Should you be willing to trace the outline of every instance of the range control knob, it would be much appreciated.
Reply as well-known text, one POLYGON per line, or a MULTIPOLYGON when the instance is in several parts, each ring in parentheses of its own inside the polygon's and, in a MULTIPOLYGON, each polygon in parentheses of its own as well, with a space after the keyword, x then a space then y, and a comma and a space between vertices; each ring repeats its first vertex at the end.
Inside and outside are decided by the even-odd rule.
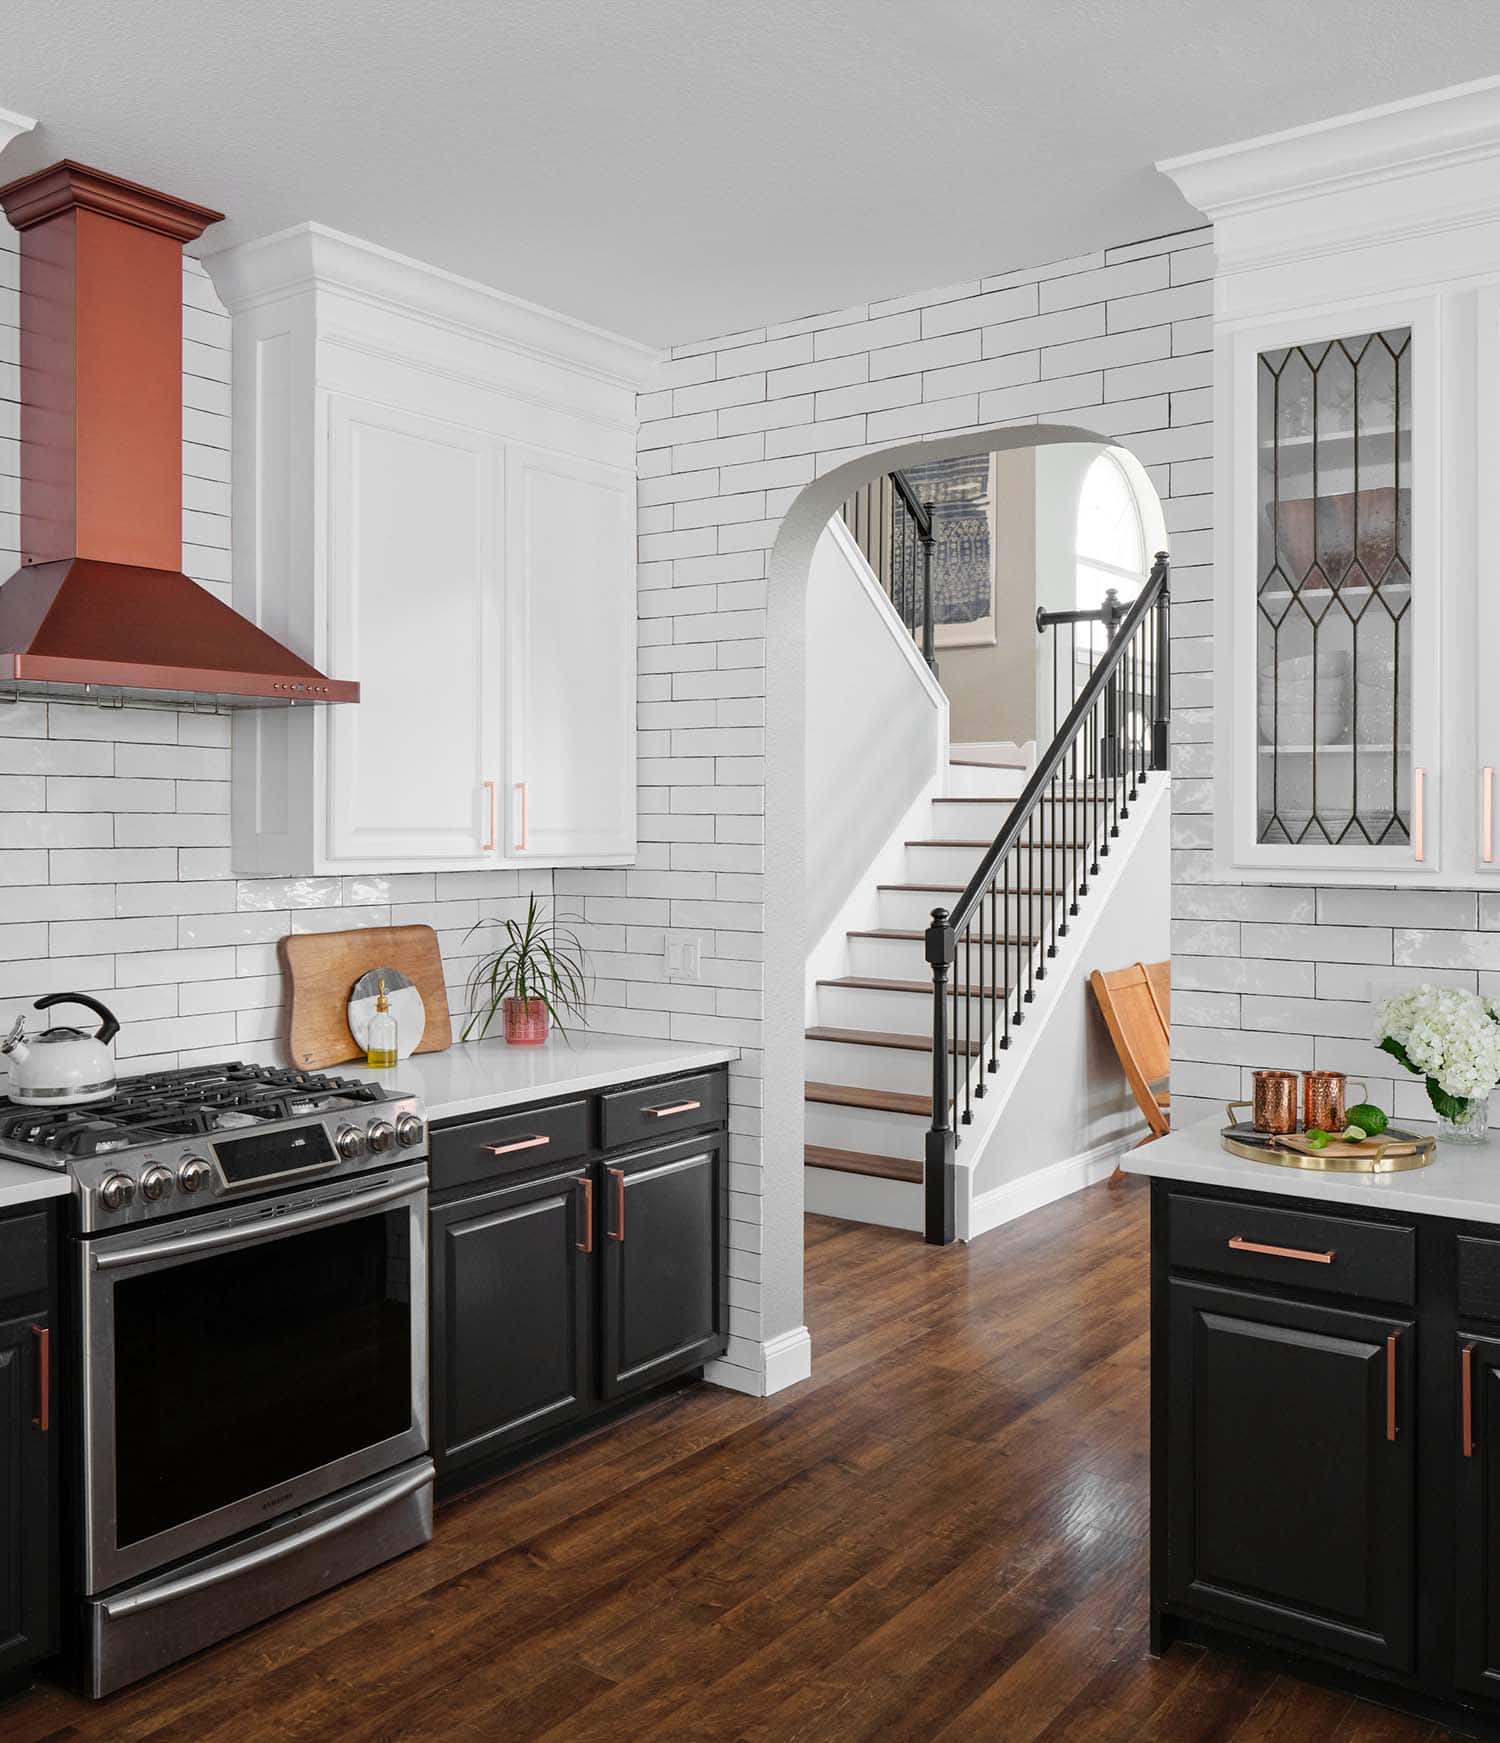
POLYGON ((388 1121, 376 1120, 370 1124, 367 1134, 367 1141, 372 1152, 379 1154, 390 1150, 396 1143, 396 1130, 388 1121))
POLYGON ((133 1201, 135 1193, 135 1183, 130 1176, 116 1172, 105 1177, 98 1189, 98 1196, 105 1209, 113 1211, 126 1207, 133 1201))
POLYGON ((395 1132, 398 1143, 405 1148, 413 1147, 422 1141, 424 1133, 424 1123, 418 1115, 408 1111, 400 1114, 395 1121, 395 1132))
POLYGON ((340 1157, 346 1160, 355 1160, 364 1153, 366 1146, 365 1133, 353 1124, 344 1124, 339 1127, 335 1135, 335 1146, 340 1157))
POLYGON ((209 1163, 202 1157, 191 1155, 183 1160, 179 1167, 177 1179, 180 1190, 186 1193, 195 1193, 203 1188, 210 1179, 211 1171, 209 1163))
POLYGON ((161 1199, 171 1191, 176 1180, 170 1169, 158 1164, 154 1164, 145 1168, 140 1181, 140 1188, 143 1198, 153 1202, 161 1199))

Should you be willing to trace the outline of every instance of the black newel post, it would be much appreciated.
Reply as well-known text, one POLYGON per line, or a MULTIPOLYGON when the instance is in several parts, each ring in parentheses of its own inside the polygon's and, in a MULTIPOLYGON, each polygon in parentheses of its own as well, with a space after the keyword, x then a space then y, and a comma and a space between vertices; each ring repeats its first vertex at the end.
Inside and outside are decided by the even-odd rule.
POLYGON ((947 998, 949 974, 956 956, 955 934, 946 909, 937 908, 926 934, 926 958, 933 971, 933 1047, 932 1124, 926 1136, 924 1178, 924 1212, 925 1238, 928 1244, 950 1245, 956 1238, 956 1183, 955 1136, 950 1119, 949 1043, 947 998))

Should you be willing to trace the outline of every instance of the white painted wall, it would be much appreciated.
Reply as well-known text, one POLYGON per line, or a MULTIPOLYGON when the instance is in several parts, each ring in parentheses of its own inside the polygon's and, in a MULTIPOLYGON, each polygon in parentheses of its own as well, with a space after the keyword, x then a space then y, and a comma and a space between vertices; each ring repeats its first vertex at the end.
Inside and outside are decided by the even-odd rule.
POLYGON ((947 757, 947 702, 851 537, 836 516, 822 535, 813 554, 807 595, 806 825, 807 927, 809 938, 821 938, 862 885, 915 803, 930 793, 947 757))

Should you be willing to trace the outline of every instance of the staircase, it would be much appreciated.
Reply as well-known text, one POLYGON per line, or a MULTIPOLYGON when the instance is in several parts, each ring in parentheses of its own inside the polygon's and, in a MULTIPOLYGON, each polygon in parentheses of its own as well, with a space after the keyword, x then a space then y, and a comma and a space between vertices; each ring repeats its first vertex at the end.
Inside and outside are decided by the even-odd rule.
POLYGON ((1168 567, 1161 554, 1150 579, 1128 608, 1112 598, 1101 612, 1038 613, 1038 630, 1054 635, 1053 668, 1072 694, 1054 694, 1055 735, 1032 769, 954 760, 924 826, 905 842, 900 873, 877 885, 877 924, 847 933, 846 972, 817 980, 805 1042, 805 1161, 807 1209, 922 1231, 937 1245, 955 1239, 956 1149, 989 1091, 1004 1095, 1012 1048, 1045 980, 1062 965, 1080 913, 1148 777, 1167 763, 1168 567), (1109 639, 1097 658, 1079 655, 1078 626, 1103 622, 1109 639))

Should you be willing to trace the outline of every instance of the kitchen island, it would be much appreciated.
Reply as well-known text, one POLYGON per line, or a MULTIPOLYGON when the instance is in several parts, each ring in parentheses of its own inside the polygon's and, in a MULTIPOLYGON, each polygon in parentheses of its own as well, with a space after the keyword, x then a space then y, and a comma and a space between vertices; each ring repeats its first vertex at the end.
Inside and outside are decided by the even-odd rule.
POLYGON ((1220 1149, 1221 1120, 1208 1119, 1132 1153, 1126 1168, 1151 1178, 1152 1396, 1152 1642, 1158 1653, 1176 1639, 1234 1644, 1383 1702, 1500 1736, 1500 1141, 1470 1148, 1441 1145, 1428 1168, 1384 1175, 1334 1173, 1242 1160, 1220 1149))

